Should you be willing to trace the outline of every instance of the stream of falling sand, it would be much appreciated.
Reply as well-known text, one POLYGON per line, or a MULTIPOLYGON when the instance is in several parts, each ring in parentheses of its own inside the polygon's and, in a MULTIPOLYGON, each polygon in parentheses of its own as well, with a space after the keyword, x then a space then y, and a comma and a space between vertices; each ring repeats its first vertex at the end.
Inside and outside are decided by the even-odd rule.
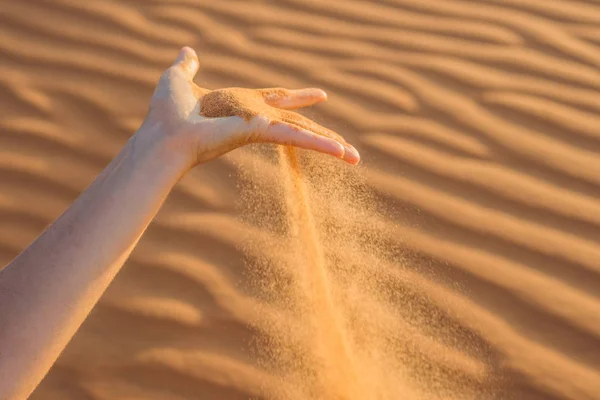
MULTIPOLYGON (((249 290, 259 299, 256 317, 252 323, 258 333, 249 348, 258 364, 271 375, 260 384, 261 398, 293 400, 366 400, 401 399, 420 400, 447 399, 476 400, 498 398, 493 392, 494 374, 487 366, 488 351, 485 343, 470 342, 470 331, 457 324, 448 306, 451 300, 418 272, 404 266, 404 257, 394 240, 377 221, 382 220, 374 197, 363 189, 362 180, 351 170, 347 171, 333 160, 289 147, 277 146, 279 170, 254 184, 244 185, 241 199, 245 220, 269 233, 264 237, 249 235, 247 239, 249 290)), ((260 173, 265 164, 259 163, 260 173)))
POLYGON ((310 311, 310 317, 315 328, 314 345, 319 361, 318 380, 323 391, 323 398, 340 400, 363 399, 355 364, 344 328, 332 298, 330 285, 328 279, 324 254, 310 209, 305 185, 295 149, 290 146, 280 146, 280 155, 285 176, 289 226, 305 268, 301 273, 306 295, 304 307, 310 311))

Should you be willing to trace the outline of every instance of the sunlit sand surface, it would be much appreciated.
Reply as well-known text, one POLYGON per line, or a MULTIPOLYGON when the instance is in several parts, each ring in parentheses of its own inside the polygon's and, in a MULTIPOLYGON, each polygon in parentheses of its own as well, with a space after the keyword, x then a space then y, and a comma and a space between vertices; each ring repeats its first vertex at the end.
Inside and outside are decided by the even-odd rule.
POLYGON ((124 267, 31 400, 198 399, 513 399, 536 400, 598 399, 600 395, 600 57, 600 4, 591 0, 392 0, 170 1, 0 0, 0 216, 0 257, 5 265, 57 217, 108 163, 142 121, 157 79, 184 44, 195 48, 202 64, 195 83, 210 90, 225 87, 321 87, 330 100, 302 113, 341 134, 361 152, 362 165, 356 168, 335 159, 298 150, 295 170, 283 148, 252 146, 197 168, 180 182, 124 267))

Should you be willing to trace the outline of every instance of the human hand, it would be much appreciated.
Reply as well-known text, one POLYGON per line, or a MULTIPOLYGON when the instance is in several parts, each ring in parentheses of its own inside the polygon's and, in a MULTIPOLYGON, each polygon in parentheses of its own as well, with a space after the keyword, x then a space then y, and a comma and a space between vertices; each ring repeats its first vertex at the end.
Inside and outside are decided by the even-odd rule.
POLYGON ((284 145, 291 145, 332 155, 356 165, 360 159, 359 153, 338 134, 317 124, 309 119, 289 110, 312 105, 327 100, 324 90, 311 88, 298 90, 229 88, 211 91, 199 87, 192 81, 200 65, 196 53, 190 47, 184 47, 173 65, 164 72, 159 81, 151 101, 150 108, 143 130, 138 134, 145 135, 143 141, 160 143, 172 156, 176 156, 186 168, 208 161, 241 146, 252 143, 272 143, 284 145))

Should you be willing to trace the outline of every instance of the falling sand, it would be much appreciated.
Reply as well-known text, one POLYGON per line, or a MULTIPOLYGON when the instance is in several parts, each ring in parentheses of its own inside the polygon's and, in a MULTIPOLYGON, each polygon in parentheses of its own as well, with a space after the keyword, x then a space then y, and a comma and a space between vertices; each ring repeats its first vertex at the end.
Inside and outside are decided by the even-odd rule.
POLYGON ((287 198, 290 227, 301 250, 299 255, 305 267, 303 271, 306 297, 305 302, 306 309, 311 311, 312 322, 314 323, 314 346, 319 349, 322 363, 319 373, 322 380, 323 397, 330 399, 360 399, 365 398, 360 389, 359 378, 355 369, 354 362, 345 333, 343 326, 331 297, 331 289, 328 280, 323 250, 308 202, 308 199, 296 151, 293 147, 280 147, 281 154, 284 171, 287 175, 287 198))
MULTIPOLYGON (((280 272, 262 270, 262 275, 255 273, 260 269, 254 260, 252 280, 260 286, 259 291, 270 292, 272 305, 279 310, 286 310, 288 319, 275 316, 275 321, 259 317, 251 323, 268 338, 261 343, 263 364, 284 382, 283 389, 265 389, 265 397, 335 400, 384 399, 410 395, 410 399, 427 398, 428 393, 453 399, 458 392, 462 398, 477 391, 471 381, 467 386, 454 371, 443 371, 435 365, 440 359, 453 358, 452 350, 438 348, 437 361, 427 361, 419 349, 423 340, 423 331, 413 325, 431 324, 430 315, 436 315, 437 309, 422 299, 407 296, 402 287, 394 287, 384 280, 400 277, 381 277, 380 264, 397 264, 399 255, 378 230, 375 200, 364 193, 357 173, 344 175, 339 163, 333 164, 314 154, 304 157, 313 176, 312 198, 297 150, 291 146, 278 146, 278 158, 282 175, 270 183, 284 187, 275 190, 282 199, 260 197, 260 190, 249 190, 245 199, 254 199, 244 204, 262 228, 267 228, 267 221, 272 221, 287 240, 276 238, 271 246, 280 248, 279 268, 288 268, 287 277, 283 279, 280 272), (405 310, 402 316, 408 323, 404 326, 390 317, 399 306, 405 310), (283 203, 279 217, 264 218, 278 201, 283 203), (286 282, 289 290, 283 290, 282 282, 286 282)), ((205 92, 200 99, 200 114, 211 118, 238 116, 248 120, 257 115, 265 115, 272 121, 301 126, 345 142, 338 134, 331 133, 299 114, 269 106, 266 99, 286 92, 235 88, 205 92)), ((485 375, 483 361, 473 368, 471 361, 461 363, 471 369, 470 375, 485 375)))
MULTIPOLYGON (((358 376, 344 326, 333 300, 326 265, 325 257, 310 207, 306 188, 295 148, 290 146, 280 146, 280 156, 286 188, 287 222, 296 258, 305 268, 300 272, 301 296, 297 301, 302 306, 303 312, 312 333, 312 342, 317 368, 311 368, 321 392, 318 396, 327 399, 336 399, 345 400, 366 398, 361 390, 358 376)), ((212 118, 238 116, 248 120, 257 115, 267 116, 271 121, 288 123, 309 129, 321 128, 315 132, 335 137, 345 143, 342 138, 325 130, 299 114, 267 106, 265 99, 286 95, 286 89, 262 90, 252 90, 240 88, 228 88, 205 93, 200 99, 200 114, 212 118)))
MULTIPOLYGON (((482 0, 210 1, 0 0, 0 91, 3 113, 0 123, 0 214, 0 258, 5 266, 66 209, 112 159, 142 122, 158 79, 184 43, 198 51, 201 68, 194 81, 209 88, 282 86, 299 87, 316 84, 328 90, 332 100, 313 114, 327 127, 337 127, 366 157, 358 169, 325 155, 296 150, 307 200, 323 258, 328 293, 341 334, 346 344, 365 399, 448 399, 591 400, 600 394, 600 154, 599 124, 600 6, 596 0, 482 0), (506 391, 500 395, 478 394, 493 383, 506 391)), ((303 288, 315 282, 305 261, 307 247, 291 228, 289 167, 273 146, 253 145, 196 168, 181 180, 119 274, 30 400, 128 399, 163 400, 212 399, 322 399, 334 392, 322 387, 336 376, 322 376, 334 352, 326 350, 310 294, 303 288)))
POLYGON ((265 398, 342 400, 365 399, 453 399, 492 398, 498 375, 488 367, 486 344, 471 341, 468 330, 459 330, 448 307, 451 302, 426 281, 402 265, 411 261, 396 244, 387 237, 376 199, 366 191, 359 171, 326 156, 285 146, 278 146, 277 161, 280 165, 280 176, 270 178, 266 187, 247 186, 243 202, 245 217, 261 228, 275 232, 271 245, 248 238, 249 254, 258 247, 270 246, 272 254, 278 253, 277 260, 249 260, 249 274, 268 304, 281 312, 277 317, 257 317, 256 327, 264 332, 266 339, 259 344, 256 356, 262 359, 264 367, 281 378, 283 389, 264 389, 265 398))

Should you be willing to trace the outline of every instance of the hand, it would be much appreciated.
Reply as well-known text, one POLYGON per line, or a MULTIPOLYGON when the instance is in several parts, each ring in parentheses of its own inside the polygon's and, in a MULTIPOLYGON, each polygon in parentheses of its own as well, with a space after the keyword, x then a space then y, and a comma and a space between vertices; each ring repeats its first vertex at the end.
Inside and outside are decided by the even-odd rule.
POLYGON ((159 81, 151 101, 149 112, 142 129, 135 135, 142 135, 145 143, 161 143, 167 151, 181 159, 186 168, 208 161, 241 146, 252 143, 271 143, 294 146, 317 151, 338 157, 352 164, 357 164, 360 159, 358 152, 338 134, 290 110, 315 104, 327 100, 325 92, 319 89, 288 90, 279 88, 269 89, 257 89, 229 88, 212 91, 199 87, 192 81, 199 67, 197 55, 190 47, 184 47, 173 65, 164 72, 159 81))

